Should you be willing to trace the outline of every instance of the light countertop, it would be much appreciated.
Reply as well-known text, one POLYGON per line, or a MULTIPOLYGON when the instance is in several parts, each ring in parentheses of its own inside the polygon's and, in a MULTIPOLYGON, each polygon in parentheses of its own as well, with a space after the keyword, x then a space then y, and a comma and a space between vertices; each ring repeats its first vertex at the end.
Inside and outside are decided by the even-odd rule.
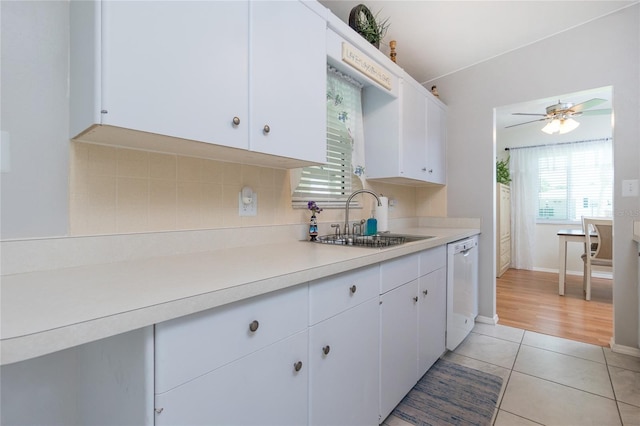
POLYGON ((247 247, 240 247, 119 262, 13 274, 2 277, 1 320, 1 360, 3 365, 35 357, 236 301, 292 286, 444 244, 478 234, 479 229, 445 228, 411 228, 395 231, 410 234, 435 236, 432 238, 385 249, 334 246, 300 241, 283 242, 247 247))

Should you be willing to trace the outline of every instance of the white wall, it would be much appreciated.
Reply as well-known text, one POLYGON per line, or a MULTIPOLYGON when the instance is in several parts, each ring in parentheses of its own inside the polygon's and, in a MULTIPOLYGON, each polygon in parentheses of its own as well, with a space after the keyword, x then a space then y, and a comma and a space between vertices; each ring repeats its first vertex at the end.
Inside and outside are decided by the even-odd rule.
POLYGON ((1 1, 0 5, 1 11, 1 86, 2 90, 0 128, 10 134, 10 172, 1 174, 1 208, 0 237, 4 239, 22 237, 67 235, 68 214, 68 163, 69 151, 68 128, 68 85, 69 5, 67 1, 1 1))
POLYGON ((637 255, 631 241, 633 221, 638 215, 640 204, 638 197, 622 198, 620 194, 622 179, 638 179, 640 175, 638 142, 640 109, 638 104, 640 97, 640 42, 639 5, 632 7, 429 83, 437 85, 441 99, 449 106, 448 145, 448 216, 482 217, 480 264, 480 315, 492 318, 495 314, 495 221, 494 212, 495 150, 493 128, 493 109, 500 106, 599 87, 613 85, 613 107, 615 116, 614 139, 614 205, 615 211, 614 232, 615 236, 614 257, 614 338, 616 344, 638 348, 638 298, 637 255))

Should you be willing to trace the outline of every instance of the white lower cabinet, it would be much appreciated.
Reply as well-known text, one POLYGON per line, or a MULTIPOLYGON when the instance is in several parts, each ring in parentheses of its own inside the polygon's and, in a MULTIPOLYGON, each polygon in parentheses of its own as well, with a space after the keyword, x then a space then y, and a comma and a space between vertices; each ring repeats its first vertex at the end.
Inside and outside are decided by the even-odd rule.
POLYGON ((307 364, 308 337, 306 330, 220 368, 155 397, 156 425, 302 425, 307 423, 308 409, 307 393, 309 372, 307 364))
POLYGON ((380 338, 380 423, 386 418, 417 381, 417 322, 419 282, 417 279, 379 296, 381 302, 380 309, 381 327, 380 338))
POLYGON ((309 425, 372 425, 378 423, 379 377, 379 293, 380 270, 377 264, 311 282, 309 288, 309 425))
POLYGON ((308 285, 300 285, 295 287, 270 293, 199 313, 158 324, 155 328, 155 425, 293 425, 306 424, 308 416, 308 285))
POLYGON ((373 425, 378 423, 378 387, 379 379, 378 348, 379 334, 378 311, 379 298, 375 297, 353 308, 313 326, 309 330, 309 425, 373 425))
POLYGON ((446 268, 443 267, 424 276, 420 277, 419 284, 418 333, 418 378, 422 377, 446 350, 445 346, 446 342, 446 268))
POLYGON ((420 253, 401 257, 381 264, 380 329, 380 421, 382 422, 422 376, 445 351, 446 311, 446 251, 443 246, 426 250, 420 253))

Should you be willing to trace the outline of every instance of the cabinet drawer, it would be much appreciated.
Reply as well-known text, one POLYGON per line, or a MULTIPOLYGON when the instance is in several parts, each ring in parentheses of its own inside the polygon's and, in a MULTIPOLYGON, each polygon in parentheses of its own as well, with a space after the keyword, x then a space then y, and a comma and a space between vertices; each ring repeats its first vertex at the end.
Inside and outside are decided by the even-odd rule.
POLYGON ((302 425, 307 423, 308 415, 308 383, 309 377, 308 354, 308 332, 303 331, 275 344, 256 352, 167 392, 155 396, 155 426, 184 425, 302 425), (300 367, 296 371, 296 364, 300 367))
POLYGON ((308 285, 301 285, 296 287, 263 295, 210 310, 161 323, 155 326, 155 393, 164 392, 230 362, 307 328, 308 315, 308 285), (257 329, 251 332, 250 325, 257 320, 257 329))
POLYGON ((443 246, 437 247, 424 251, 419 254, 420 260, 420 276, 423 276, 432 272, 438 269, 446 266, 446 248, 443 244, 443 246))
POLYGON ((419 277, 419 254, 416 253, 381 263, 380 270, 381 279, 380 284, 380 295, 401 285, 416 279, 419 277))
POLYGON ((309 323, 312 325, 331 317, 378 295, 380 275, 379 266, 376 265, 314 281, 309 284, 309 323))

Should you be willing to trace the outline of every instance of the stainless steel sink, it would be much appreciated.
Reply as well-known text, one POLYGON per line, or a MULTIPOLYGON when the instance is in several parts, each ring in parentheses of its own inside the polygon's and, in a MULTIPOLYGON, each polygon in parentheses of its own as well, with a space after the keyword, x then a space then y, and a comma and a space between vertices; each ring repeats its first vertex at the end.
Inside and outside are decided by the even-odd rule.
POLYGON ((433 236, 422 236, 399 234, 384 233, 369 236, 353 235, 346 236, 342 235, 327 235, 317 237, 316 243, 361 247, 378 248, 383 248, 395 246, 410 242, 433 238, 433 236))

